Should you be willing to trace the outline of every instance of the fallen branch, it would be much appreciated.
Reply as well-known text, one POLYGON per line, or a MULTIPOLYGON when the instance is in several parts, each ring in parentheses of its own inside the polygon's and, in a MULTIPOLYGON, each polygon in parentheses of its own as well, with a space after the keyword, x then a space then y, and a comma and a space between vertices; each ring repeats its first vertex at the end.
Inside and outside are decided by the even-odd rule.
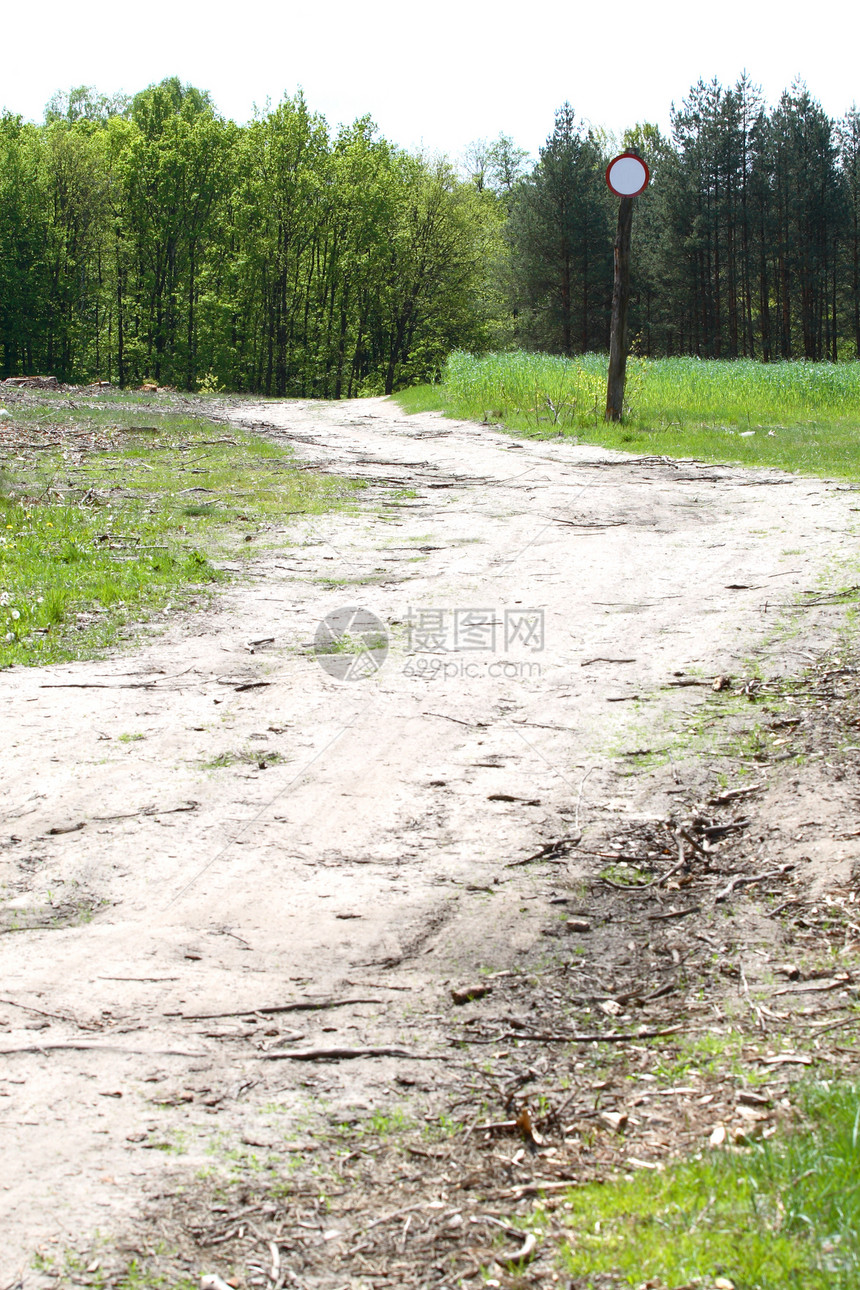
POLYGON ((597 531, 612 527, 617 527, 625 525, 626 521, 606 522, 608 523, 570 520, 555 516, 546 516, 545 518, 557 523, 564 525, 592 531, 597 531))
POLYGON ((394 1047, 379 1046, 357 1048, 337 1047, 325 1047, 277 1052, 270 1052, 259 1054, 260 1060, 289 1060, 306 1061, 329 1060, 346 1060, 370 1057, 393 1057, 414 1060, 448 1060, 448 1054, 425 1054, 394 1047))
POLYGON ((820 1035, 833 1030, 857 1024, 860 1020, 857 1016, 852 1016, 841 1020, 823 1025, 818 1028, 815 1033, 816 1038, 820 1035))
MULTIPOLYGON (((679 859, 668 871, 646 883, 634 883, 628 884, 618 883, 604 877, 600 878, 600 882, 617 890, 628 892, 642 891, 662 885, 687 865, 687 858, 684 853, 682 837, 687 837, 684 832, 678 840, 678 847, 679 859)), ((650 862, 652 858, 645 856, 638 857, 620 856, 618 858, 627 861, 631 859, 650 862)), ((611 858, 611 853, 606 853, 602 858, 611 858)), ((584 853, 588 854, 602 854, 600 853, 584 853)))
POLYGON ((842 603, 850 597, 856 597, 860 591, 860 587, 856 585, 822 595, 816 595, 812 592, 801 593, 807 597, 813 597, 802 602, 801 607, 842 603))
POLYGON ((0 1048, 0 1056, 29 1053, 44 1054, 53 1051, 74 1051, 115 1052, 152 1057, 161 1057, 174 1056, 200 1059, 209 1056, 205 1051, 166 1050, 128 1047, 120 1045, 79 1042, 52 1042, 20 1047, 0 1048))
MULTIPOLYGON (((402 1208, 380 1217, 359 1229, 353 1235, 353 1240, 360 1239, 376 1227, 395 1220, 406 1214, 413 1213, 428 1206, 428 1201, 422 1201, 402 1208)), ((353 1254, 357 1251, 354 1246, 348 1253, 353 1254)))
POLYGON ((595 851, 581 848, 577 854, 619 862, 632 862, 652 865, 658 860, 669 859, 667 855, 632 854, 624 852, 612 851, 595 851))
POLYGON ((517 1200, 540 1195, 544 1192, 551 1192, 563 1190, 571 1190, 578 1185, 576 1181, 572 1179, 567 1181, 549 1181, 543 1182, 537 1181, 504 1191, 484 1195, 483 1200, 517 1200))
POLYGON ((427 711, 420 714, 427 716, 436 717, 440 719, 444 719, 465 726, 470 727, 476 724, 481 725, 486 723, 474 723, 450 716, 446 714, 441 714, 427 711))
POLYGON ((770 917, 774 917, 783 912, 789 907, 797 905, 806 905, 812 902, 802 900, 798 897, 792 897, 783 902, 775 908, 769 911, 770 917))
POLYGON ((786 1065, 812 1065, 814 1061, 813 1056, 791 1053, 784 1053, 773 1056, 766 1056, 757 1058, 760 1064, 769 1066, 786 1065))
POLYGON ((565 1042, 588 1043, 619 1042, 634 1042, 640 1040, 666 1036, 682 1031, 685 1027, 679 1024, 671 1027, 627 1033, 612 1032, 602 1033, 575 1032, 567 1033, 533 1033, 517 1031, 503 1034, 485 1042, 497 1043, 501 1041, 518 1040, 527 1040, 541 1042, 565 1042))
POLYGON ((709 860, 712 858, 710 853, 702 847, 694 837, 685 829, 679 829, 680 837, 687 841, 701 856, 709 860))
POLYGON ((670 868, 667 872, 655 880, 653 885, 661 886, 687 865, 687 858, 685 854, 683 843, 686 835, 682 830, 678 840, 678 859, 675 865, 670 868))
POLYGON ((733 802, 740 797, 749 797, 750 793, 756 793, 761 792, 765 784, 749 784, 749 788, 727 788, 725 793, 717 793, 717 796, 709 800, 711 806, 724 806, 729 802, 733 802))
POLYGON ((614 996, 607 996, 597 1002, 612 1001, 622 1005, 631 1002, 643 1005, 676 992, 677 986, 671 983, 667 983, 646 994, 641 994, 635 991, 628 992, 614 996))
POLYGON ((131 683, 108 684, 104 683, 67 683, 41 684, 39 688, 97 688, 106 689, 119 688, 142 689, 152 689, 156 688, 156 682, 135 682, 131 683))
POLYGON ((728 899, 737 888, 756 884, 763 881, 782 876, 796 867, 793 863, 786 863, 777 869, 769 870, 759 874, 748 877, 737 875, 715 896, 715 903, 721 903, 728 899))
POLYGON ((545 844, 536 852, 520 860, 508 863, 505 867, 519 867, 540 859, 549 859, 554 857, 562 847, 573 846, 578 844, 582 836, 581 831, 579 833, 551 841, 545 844))
POLYGON ((674 910, 663 913, 654 914, 648 916, 648 921, 668 921, 674 919, 681 918, 701 911, 701 905, 697 904, 680 910, 674 910))
POLYGON ((733 832, 741 831, 749 826, 752 822, 750 818, 741 819, 741 820, 708 826, 701 829, 702 834, 708 839, 721 837, 733 832))
POLYGON ((284 1004, 238 1009, 206 1014, 164 1014, 171 1016, 179 1015, 182 1020, 210 1020, 259 1014, 266 1015, 303 1011, 313 1011, 357 1004, 381 1004, 387 1001, 376 998, 347 998, 345 999, 331 999, 305 1000, 284 1004))
MULTIPOLYGON (((525 1237, 522 1247, 513 1253, 496 1255, 499 1260, 505 1262, 522 1264, 534 1257, 537 1244, 537 1237, 532 1233, 527 1233, 525 1237)), ((477 1223, 482 1221, 492 1223, 504 1229, 508 1234, 518 1238, 524 1235, 521 1231, 512 1228, 498 1220, 493 1219, 486 1216, 471 1217, 470 1222, 477 1223)))
POLYGON ((585 667, 598 662, 613 664, 628 664, 635 663, 637 660, 633 658, 610 658, 600 656, 581 662, 580 666, 585 667))
POLYGON ((79 1025, 75 1018, 65 1015, 47 1011, 6 998, 0 998, 0 1003, 15 1007, 42 1016, 72 1024, 79 1025))
POLYGON ((165 977, 141 977, 123 976, 99 975, 96 979, 115 981, 132 982, 151 983, 174 982, 181 979, 175 976, 165 977))
POLYGON ((773 992, 773 997, 791 994, 814 992, 826 992, 842 988, 851 984, 851 977, 847 973, 833 980, 822 984, 803 984, 784 987, 773 992))
POLYGON ((92 821, 109 822, 135 818, 141 815, 148 816, 193 811, 200 805, 196 800, 190 800, 184 804, 170 808, 159 808, 155 806, 144 807, 136 811, 113 815, 92 817, 92 821))

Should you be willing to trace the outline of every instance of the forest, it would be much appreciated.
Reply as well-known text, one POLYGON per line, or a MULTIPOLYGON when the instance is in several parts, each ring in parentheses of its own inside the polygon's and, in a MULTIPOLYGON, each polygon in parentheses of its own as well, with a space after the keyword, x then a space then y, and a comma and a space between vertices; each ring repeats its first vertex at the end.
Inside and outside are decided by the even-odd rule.
POLYGON ((651 167, 652 183, 635 203, 630 324, 633 350, 645 356, 836 360, 860 357, 860 113, 855 106, 834 122, 799 81, 771 109, 746 75, 733 88, 700 80, 672 112, 670 138, 648 122, 634 125, 620 139, 586 127, 564 103, 535 162, 507 136, 474 143, 460 162, 408 152, 381 137, 368 116, 333 131, 298 92, 241 125, 222 117, 206 92, 171 78, 131 96, 108 97, 87 86, 54 95, 38 125, 7 111, 0 118, 0 376, 48 373, 75 384, 100 379, 123 387, 147 381, 178 388, 334 398, 386 392, 435 378, 450 350, 522 349, 569 356, 607 349, 616 204, 604 181, 605 163, 624 146, 638 149, 651 167))

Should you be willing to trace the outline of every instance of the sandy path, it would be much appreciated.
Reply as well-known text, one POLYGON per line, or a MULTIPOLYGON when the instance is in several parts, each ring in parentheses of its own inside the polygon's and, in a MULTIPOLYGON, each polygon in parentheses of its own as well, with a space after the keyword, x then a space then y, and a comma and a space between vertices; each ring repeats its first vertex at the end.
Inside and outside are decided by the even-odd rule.
POLYGON ((618 455, 558 441, 531 443, 431 414, 408 418, 382 399, 330 405, 286 402, 239 406, 234 419, 294 445, 300 462, 371 480, 356 514, 303 519, 264 535, 251 574, 196 614, 171 618, 150 645, 105 661, 0 673, 4 759, 0 805, 0 867, 5 905, 0 940, 0 1158, 0 1286, 25 1267, 35 1248, 61 1247, 85 1230, 117 1228, 166 1174, 205 1165, 214 1135, 255 1133, 274 1097, 289 1116, 323 1091, 333 1111, 389 1093, 396 1063, 355 1063, 314 1080, 303 1066, 259 1061, 259 1052, 298 1033, 310 1043, 411 1043, 409 1009, 431 1011, 444 997, 443 981, 508 964, 535 946, 547 916, 532 869, 505 866, 631 800, 623 752, 666 745, 665 713, 694 710, 705 691, 660 689, 678 673, 730 673, 775 626, 780 609, 830 567, 851 524, 853 494, 822 481, 618 455), (372 610, 391 630, 386 663, 366 678, 342 683, 326 674, 309 648, 321 618, 349 604, 372 610), (375 1000, 326 1012, 196 1021, 192 1015, 258 1008, 321 995, 375 1000), (171 1152, 145 1149, 144 1141, 166 1133, 171 1152), (420 652, 434 629, 445 653, 420 652), (49 1046, 59 1043, 103 1046, 100 1053, 49 1046))

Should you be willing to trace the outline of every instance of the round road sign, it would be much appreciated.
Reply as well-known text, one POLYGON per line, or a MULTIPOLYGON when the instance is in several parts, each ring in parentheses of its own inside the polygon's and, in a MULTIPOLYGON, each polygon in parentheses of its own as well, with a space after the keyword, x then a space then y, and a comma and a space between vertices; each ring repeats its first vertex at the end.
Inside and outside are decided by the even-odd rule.
POLYGON ((610 161, 606 169, 606 181, 611 191, 620 197, 633 197, 642 193, 649 183, 650 172, 646 163, 634 153, 624 152, 610 161))

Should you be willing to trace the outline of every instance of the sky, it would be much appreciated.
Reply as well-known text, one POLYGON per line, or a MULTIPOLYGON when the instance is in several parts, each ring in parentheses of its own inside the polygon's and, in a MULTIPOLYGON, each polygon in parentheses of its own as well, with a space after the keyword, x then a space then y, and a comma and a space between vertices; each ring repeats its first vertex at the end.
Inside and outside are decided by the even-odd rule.
POLYGON ((756 0, 729 0, 698 6, 678 0, 617 0, 612 4, 533 0, 509 8, 482 0, 437 0, 428 6, 383 0, 325 0, 317 5, 289 0, 150 0, 134 5, 113 0, 42 0, 32 11, 20 2, 4 12, 0 106, 38 122, 54 91, 88 83, 106 93, 133 92, 172 74, 210 92, 221 113, 245 122, 259 106, 302 88, 310 108, 323 114, 332 127, 369 113, 385 136, 400 145, 460 157, 470 141, 506 133, 534 157, 552 129, 554 110, 567 99, 583 121, 619 134, 627 126, 646 119, 668 129, 671 103, 680 104, 694 81, 716 77, 729 86, 746 70, 771 103, 799 76, 831 116, 841 116, 860 96, 860 63, 855 55, 860 23, 855 0, 830 0, 824 21, 785 0, 779 7, 756 0))

